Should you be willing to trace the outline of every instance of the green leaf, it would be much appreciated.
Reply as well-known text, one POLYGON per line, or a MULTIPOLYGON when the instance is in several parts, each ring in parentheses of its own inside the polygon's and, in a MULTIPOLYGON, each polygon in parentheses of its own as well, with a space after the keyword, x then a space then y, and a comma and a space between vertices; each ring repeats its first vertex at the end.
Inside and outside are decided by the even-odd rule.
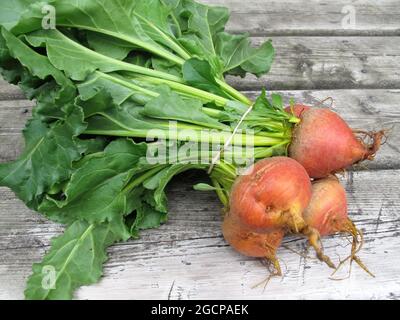
MULTIPOLYGON (((173 49, 177 46, 173 36, 172 32, 168 32, 168 18, 170 9, 159 1, 153 0, 142 1, 136 0, 121 0, 117 1, 97 0, 55 0, 52 4, 55 8, 57 15, 57 25, 61 27, 76 28, 92 31, 114 37, 151 52, 157 55, 171 60, 180 63, 181 59, 172 53, 161 44, 168 45, 168 49, 173 49)), ((16 34, 26 33, 42 29, 41 24, 43 16, 40 6, 32 6, 28 14, 24 15, 12 31, 16 34)))
POLYGON ((45 192, 55 184, 69 178, 72 172, 72 163, 80 159, 81 155, 85 150, 76 138, 87 128, 83 122, 83 115, 80 109, 77 108, 65 121, 59 121, 50 125, 46 124, 35 118, 29 122, 24 132, 25 142, 25 150, 18 160, 5 164, 0 164, 0 185, 9 187, 26 203, 30 203, 45 192))
POLYGON ((80 94, 79 99, 86 101, 90 100, 100 93, 104 92, 104 93, 109 95, 112 99, 112 101, 119 105, 126 101, 136 93, 133 90, 122 85, 105 78, 99 73, 94 73, 88 77, 87 81, 82 83, 77 86, 80 94))
POLYGON ((247 72, 260 76, 269 72, 274 59, 275 53, 271 41, 264 42, 259 48, 252 47, 248 35, 233 35, 223 32, 222 32, 217 35, 216 46, 217 53, 222 59, 224 63, 224 72, 228 72, 235 75, 243 75, 247 72))
POLYGON ((8 29, 13 28, 17 24, 23 13, 27 11, 30 5, 38 1, 36 0, 8 0, 6 1, 1 1, 0 6, 0 25, 1 25, 8 29))
POLYGON ((66 85, 68 81, 65 76, 61 71, 57 69, 49 62, 48 58, 37 53, 7 30, 3 28, 2 31, 2 35, 5 41, 11 56, 19 60, 22 65, 27 68, 31 74, 41 79, 45 79, 49 76, 52 76, 56 80, 58 84, 62 85, 66 85))
POLYGON ((142 114, 151 118, 160 119, 181 121, 196 124, 208 128, 221 129, 219 130, 229 129, 229 127, 221 123, 217 120, 205 114, 202 110, 202 103, 198 100, 181 98, 177 93, 173 92, 167 87, 166 87, 161 90, 160 96, 149 101, 145 106, 142 112, 142 114))
POLYGON ((144 187, 150 190, 153 190, 152 199, 155 202, 150 202, 156 210, 164 213, 168 212, 167 203, 167 199, 165 189, 174 176, 192 169, 203 169, 203 166, 198 164, 174 164, 164 169, 157 174, 153 176, 144 183, 144 187))
MULTIPOLYGON (((168 73, 176 76, 182 78, 182 67, 177 65, 174 63, 170 61, 164 59, 153 57, 151 60, 151 65, 153 69, 168 73)), ((134 63, 137 64, 139 63, 134 63)))
POLYGON ((78 219, 83 219, 91 223, 98 223, 117 220, 128 213, 127 198, 130 194, 131 188, 125 188, 134 175, 140 172, 146 168, 146 164, 140 161, 146 154, 147 147, 146 144, 136 144, 130 140, 124 139, 120 139, 111 143, 104 151, 103 155, 92 158, 75 171, 66 187, 64 194, 65 199, 59 200, 51 197, 47 197, 40 206, 39 210, 52 220, 63 223, 71 223, 78 219))
POLYGON ((223 31, 226 24, 229 19, 229 11, 223 7, 213 7, 201 4, 191 0, 183 0, 180 7, 177 9, 181 18, 187 19, 187 26, 181 25, 184 33, 182 40, 188 40, 196 43, 199 48, 200 46, 202 53, 202 58, 205 58, 216 55, 214 44, 214 40, 218 32, 223 31))
POLYGON ((106 35, 94 32, 88 31, 86 34, 88 43, 93 50, 103 55, 119 60, 124 60, 132 50, 137 47, 125 41, 106 35))
POLYGON ((173 30, 170 24, 170 16, 172 12, 172 7, 165 5, 164 1, 160 0, 150 0, 144 1, 136 0, 132 11, 133 17, 137 18, 146 34, 148 35, 157 42, 179 53, 183 52, 184 56, 184 50, 180 46, 174 35, 173 30))
POLYGON ((157 228, 167 221, 167 214, 156 210, 151 206, 145 203, 141 207, 137 209, 136 217, 135 221, 132 225, 130 231, 133 236, 138 236, 140 230, 145 230, 150 229, 157 228))
POLYGON ((114 234, 111 224, 91 225, 85 222, 77 221, 70 226, 63 235, 57 237, 52 240, 50 251, 46 254, 41 263, 33 264, 33 274, 29 277, 25 294, 26 299, 31 300, 63 300, 72 299, 74 290, 80 286, 92 284, 98 281, 102 274, 102 265, 107 259, 106 248, 117 241, 122 240, 119 236, 114 234))
POLYGON ((109 57, 88 48, 71 38, 67 36, 58 30, 41 30, 32 33, 25 37, 32 46, 39 47, 46 46, 48 59, 57 68, 65 72, 68 77, 79 82, 85 80, 87 76, 98 70, 107 73, 117 71, 128 71, 141 74, 160 77, 161 78, 176 81, 176 77, 162 72, 138 66, 109 57))
POLYGON ((73 101, 76 95, 76 90, 74 84, 59 70, 52 65, 47 57, 39 54, 33 50, 22 41, 3 28, 0 37, 0 46, 7 48, 8 54, 15 60, 3 62, 7 70, 13 70, 13 75, 7 74, 7 80, 15 84, 19 84, 20 86, 30 99, 36 98, 37 102, 37 106, 35 112, 44 117, 57 118, 61 119, 73 109, 73 101), (54 81, 49 80, 54 78, 54 81))
POLYGON ((195 58, 186 61, 183 67, 183 75, 185 82, 189 85, 199 89, 213 93, 219 95, 223 97, 228 97, 223 90, 220 89, 220 87, 215 78, 215 74, 210 65, 209 62, 195 58))
POLYGON ((26 37, 30 44, 36 47, 46 45, 48 58, 56 68, 65 72, 70 79, 81 81, 85 80, 87 76, 97 70, 100 70, 104 72, 111 72, 119 70, 124 70, 124 65, 118 60, 105 56, 102 54, 91 50, 63 34, 57 30, 43 30, 32 33, 26 37))
POLYGON ((278 109, 282 109, 282 111, 284 107, 283 100, 282 96, 278 94, 272 94, 271 96, 272 102, 275 108, 278 109))

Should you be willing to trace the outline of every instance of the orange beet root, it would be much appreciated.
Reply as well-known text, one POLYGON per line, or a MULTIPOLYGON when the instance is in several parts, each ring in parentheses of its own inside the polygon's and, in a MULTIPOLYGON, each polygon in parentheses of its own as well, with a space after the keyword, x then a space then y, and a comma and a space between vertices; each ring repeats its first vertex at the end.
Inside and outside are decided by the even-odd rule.
POLYGON ((267 258, 271 260, 275 258, 276 251, 283 239, 285 232, 282 230, 277 230, 264 233, 257 233, 241 225, 239 221, 234 216, 227 214, 224 220, 223 227, 223 234, 226 241, 237 251, 244 255, 251 257, 267 258))
POLYGON ((290 145, 289 152, 290 157, 294 159, 304 166, 311 178, 321 178, 326 177, 330 174, 343 170, 356 163, 366 160, 372 160, 380 147, 384 133, 383 131, 376 133, 369 133, 361 132, 368 135, 372 141, 370 145, 355 135, 360 132, 354 132, 340 116, 333 112, 327 109, 311 109, 301 114, 301 123, 294 130, 292 144, 290 145))
POLYGON ((350 235, 353 239, 351 254, 348 258, 341 262, 339 266, 343 264, 343 262, 348 260, 355 261, 367 272, 372 275, 362 262, 356 255, 361 249, 363 243, 361 231, 357 229, 352 221, 348 218, 348 209, 346 193, 343 187, 335 176, 330 176, 330 177, 315 181, 312 187, 313 192, 311 201, 303 216, 307 224, 311 227, 319 231, 322 236, 332 235, 338 233, 345 233, 350 235), (359 235, 362 238, 360 243, 358 239, 359 235))
POLYGON ((253 166, 251 173, 239 177, 232 190, 230 204, 230 213, 238 217, 242 224, 255 231, 260 232, 265 232, 277 229, 288 229, 295 232, 303 225, 302 213, 308 205, 311 198, 311 183, 309 177, 303 167, 298 163, 292 159, 284 157, 275 157, 260 161, 253 166))
POLYGON ((349 225, 347 201, 346 192, 337 179, 337 177, 331 177, 315 181, 312 186, 313 193, 312 194, 312 198, 308 207, 303 214, 305 220, 310 226, 315 228, 320 232, 321 236, 326 236, 345 231, 349 231, 349 225))
POLYGON ((229 214, 235 222, 245 229, 250 230, 255 233, 260 233, 264 234, 278 230, 297 234, 301 234, 308 237, 310 243, 315 249, 320 260, 325 262, 331 267, 335 267, 329 258, 324 255, 320 242, 320 236, 318 231, 308 226, 303 218, 303 211, 307 208, 311 198, 311 184, 310 179, 305 170, 299 163, 292 159, 285 157, 275 157, 273 158, 265 159, 255 164, 248 174, 239 177, 231 192, 229 214))

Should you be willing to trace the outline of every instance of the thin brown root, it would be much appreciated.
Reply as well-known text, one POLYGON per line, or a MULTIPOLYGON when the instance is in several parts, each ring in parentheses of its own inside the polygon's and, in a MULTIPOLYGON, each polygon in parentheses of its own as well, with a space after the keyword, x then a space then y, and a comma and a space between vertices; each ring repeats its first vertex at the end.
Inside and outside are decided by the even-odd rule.
POLYGON ((267 286, 272 278, 277 277, 282 277, 283 273, 279 262, 277 258, 275 257, 271 257, 267 256, 266 259, 268 263, 267 267, 270 274, 269 275, 266 279, 257 284, 252 287, 252 289, 254 289, 258 287, 263 286, 263 292, 265 291, 267 286))
POLYGON ((352 266, 353 261, 357 263, 362 269, 372 277, 375 277, 375 275, 369 271, 369 270, 357 255, 361 250, 364 244, 364 239, 363 234, 361 230, 357 229, 353 222, 349 219, 346 224, 344 231, 351 235, 352 239, 352 245, 351 254, 343 260, 341 261, 335 271, 331 275, 330 279, 335 280, 343 280, 349 278, 351 274, 352 266), (332 278, 347 261, 350 261, 350 265, 348 277, 342 278, 332 278))
POLYGON ((316 259, 313 257, 311 257, 304 253, 302 253, 294 249, 293 249, 286 245, 282 245, 280 246, 288 250, 305 259, 316 259))
POLYGON ((328 107, 329 109, 333 107, 334 101, 334 99, 332 97, 328 97, 323 100, 318 102, 318 105, 317 103, 316 107, 323 106, 324 106, 327 101, 330 101, 330 105, 328 107))
POLYGON ((295 233, 299 233, 299 229, 297 221, 296 216, 293 215, 291 216, 293 221, 293 226, 295 233))
POLYGON ((333 263, 330 258, 323 253, 323 248, 320 239, 321 238, 319 232, 315 229, 308 226, 302 217, 298 215, 291 213, 290 218, 287 223, 290 229, 290 231, 296 234, 301 234, 307 237, 311 246, 313 247, 316 252, 317 256, 319 260, 325 263, 331 268, 336 269, 335 265, 333 263))
POLYGON ((303 234, 308 237, 310 245, 313 247, 316 252, 317 256, 319 260, 325 263, 331 268, 336 269, 335 265, 334 264, 329 257, 324 254, 322 245, 320 240, 320 236, 319 232, 315 229, 310 227, 306 227, 303 231, 303 234))
POLYGON ((360 138, 360 140, 365 147, 367 151, 362 160, 373 160, 375 157, 381 146, 386 142, 387 138, 387 132, 386 130, 382 130, 377 132, 371 132, 360 130, 354 130, 352 131, 356 134, 362 135, 364 136, 360 138), (365 141, 369 138, 369 142, 365 141))

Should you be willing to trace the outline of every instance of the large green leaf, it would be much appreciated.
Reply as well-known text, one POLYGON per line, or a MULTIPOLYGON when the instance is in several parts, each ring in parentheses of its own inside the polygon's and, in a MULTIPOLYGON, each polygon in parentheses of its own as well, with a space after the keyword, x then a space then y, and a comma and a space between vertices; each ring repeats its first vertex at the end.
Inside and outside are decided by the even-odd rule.
POLYGON ((187 61, 186 61, 183 67, 183 76, 186 83, 196 88, 219 95, 224 97, 228 97, 225 93, 220 87, 216 80, 216 74, 208 61, 195 58, 193 58, 187 61))
MULTIPOLYGON (((170 52, 167 48, 173 49, 179 46, 173 35, 168 23, 170 9, 158 0, 150 0, 146 1, 136 0, 120 0, 116 1, 102 0, 53 0, 51 4, 53 5, 57 14, 57 18, 56 22, 58 26, 83 29, 111 36, 140 47, 157 55, 168 58, 176 62, 181 62, 180 58, 170 52)), ((41 25, 43 17, 40 6, 32 6, 27 14, 22 16, 20 22, 11 30, 16 34, 25 33, 41 29, 41 25)))
POLYGON ((186 20, 182 27, 184 34, 181 40, 189 41, 196 44, 199 49, 200 47, 203 54, 201 58, 205 58, 209 56, 215 56, 216 54, 214 43, 215 38, 218 33, 224 30, 226 24, 229 19, 229 11, 225 7, 209 6, 198 3, 192 0, 182 0, 180 5, 177 9, 180 17, 186 20))
POLYGON ((118 60, 124 60, 128 55, 135 47, 135 46, 125 41, 104 34, 98 33, 91 31, 87 31, 86 35, 88 43, 93 50, 104 55, 114 58, 118 60))
POLYGON ((56 123, 49 125, 35 118, 29 122, 24 132, 25 142, 25 150, 18 160, 5 164, 0 164, 0 185, 9 187, 24 201, 29 204, 36 198, 45 192, 55 184, 69 178, 72 172, 72 163, 80 158, 85 149, 76 138, 85 130, 86 126, 83 121, 83 115, 80 109, 76 108, 74 112, 64 121, 57 121, 56 123))
POLYGON ((166 213, 168 211, 167 204, 167 199, 166 195, 165 190, 172 178, 179 174, 192 169, 204 169, 204 166, 200 164, 181 164, 173 164, 165 168, 150 178, 144 183, 144 187, 148 189, 153 191, 155 193, 151 193, 151 198, 147 197, 147 200, 157 211, 166 213))
POLYGON ((40 205, 39 210, 51 219, 63 223, 71 223, 78 219, 83 219, 91 223, 98 223, 106 220, 110 221, 114 221, 127 214, 135 208, 127 205, 128 197, 135 197, 131 193, 132 189, 127 186, 135 174, 142 172, 148 166, 140 160, 146 156, 146 152, 147 148, 146 144, 135 144, 130 140, 120 139, 111 143, 105 150, 103 155, 95 157, 86 162, 78 169, 73 174, 64 191, 64 195, 65 199, 59 200, 49 197, 40 205))
MULTIPOLYGON (((133 90, 130 86, 133 83, 127 82, 127 80, 116 74, 111 74, 107 75, 103 73, 97 72, 88 77, 87 81, 81 83, 77 86, 80 94, 79 99, 83 101, 87 101, 92 99, 96 96, 103 96, 96 99, 96 104, 104 105, 105 103, 100 99, 105 99, 105 101, 109 101, 109 97, 113 103, 120 105, 127 101, 131 100, 143 104, 150 100, 151 97, 141 92, 133 90)), ((100 108, 96 107, 96 109, 103 109, 103 107, 100 108)))
POLYGON ((106 223, 98 225, 89 224, 85 222, 76 221, 66 230, 64 234, 52 240, 52 247, 40 263, 33 265, 33 273, 28 280, 25 295, 26 299, 33 300, 62 300, 71 299, 73 295, 73 291, 80 286, 87 285, 97 282, 102 274, 102 265, 107 259, 106 251, 107 247, 120 240, 120 236, 115 234, 112 225, 106 223))
POLYGON ((28 69, 31 74, 41 79, 44 79, 51 75, 60 85, 66 85, 68 81, 65 76, 60 70, 55 68, 50 62, 48 58, 37 53, 7 30, 3 28, 2 31, 2 35, 6 42, 7 47, 10 53, 10 55, 19 60, 22 65, 28 69))
POLYGON ((67 76, 74 80, 81 81, 85 80, 87 76, 98 70, 105 72, 124 71, 136 72, 142 74, 156 76, 170 80, 177 80, 176 77, 171 75, 121 61, 104 55, 98 52, 89 49, 82 44, 67 36, 58 30, 41 30, 29 34, 26 38, 30 44, 36 47, 46 46, 47 50, 47 55, 51 63, 57 68, 65 72, 67 76))
POLYGON ((28 10, 29 6, 38 0, 7 0, 0 2, 0 25, 4 26, 5 28, 10 29, 14 27, 18 22, 23 14, 28 10))
POLYGON ((217 35, 216 48, 218 54, 224 62, 224 72, 228 72, 237 75, 243 75, 247 72, 254 74, 258 76, 269 72, 274 59, 274 49, 270 40, 264 43, 258 48, 252 47, 249 37, 246 35, 233 35, 223 32, 222 32, 217 35))
POLYGON ((36 99, 37 105, 34 111, 44 117, 57 118, 64 118, 73 108, 73 101, 76 95, 76 90, 74 84, 65 76, 63 72, 54 67, 46 56, 40 55, 18 38, 3 28, 0 37, 0 48, 3 48, 3 58, 0 57, 0 68, 2 73, 9 82, 19 85, 25 93, 29 99, 36 99))

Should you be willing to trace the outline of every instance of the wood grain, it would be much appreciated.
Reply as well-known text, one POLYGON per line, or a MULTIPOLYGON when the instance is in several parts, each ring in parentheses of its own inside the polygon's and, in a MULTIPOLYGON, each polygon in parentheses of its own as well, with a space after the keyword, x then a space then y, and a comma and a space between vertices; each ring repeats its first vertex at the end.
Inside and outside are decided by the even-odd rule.
MULTIPOLYGON (((366 244, 360 256, 377 277, 371 278, 354 265, 350 279, 339 281, 329 280, 330 270, 315 259, 311 250, 306 259, 283 247, 279 252, 280 261, 285 272, 284 278, 274 278, 264 292, 262 288, 252 289, 253 285, 263 280, 268 274, 266 268, 257 260, 241 256, 228 247, 221 236, 220 225, 220 205, 213 193, 199 193, 192 190, 192 185, 207 178, 196 174, 183 175, 175 179, 169 188, 170 208, 171 215, 168 223, 159 229, 144 232, 139 240, 116 245, 110 249, 110 259, 105 268, 105 276, 99 284, 80 289, 75 297, 82 299, 205 299, 209 298, 240 299, 300 299, 323 298, 361 299, 398 298, 400 294, 399 266, 400 226, 400 170, 384 170, 352 173, 342 179, 347 188, 351 215, 359 227, 364 231, 366 244)), ((30 273, 32 263, 40 260, 47 249, 51 236, 61 233, 61 226, 49 222, 30 211, 6 189, 0 189, 0 210, 2 214, 0 229, 0 299, 21 298, 26 278, 30 273)), ((337 261, 337 254, 344 258, 349 250, 348 244, 342 236, 336 236, 324 240, 326 252, 337 261)), ((285 245, 304 254, 306 246, 304 240, 290 237, 285 240, 285 245)), ((348 275, 345 267, 340 276, 348 275)))
POLYGON ((227 7, 231 10, 231 19, 228 26, 229 30, 235 32, 249 32, 253 35, 321 35, 325 36, 342 35, 362 36, 371 35, 400 35, 400 7, 397 0, 360 0, 356 1, 344 0, 340 1, 324 0, 249 0, 245 1, 237 0, 200 0, 200 2, 213 5, 221 5, 227 7), (356 15, 356 24, 350 27, 347 23, 343 24, 349 11, 347 6, 352 6, 356 15))
POLYGON ((15 100, 25 99, 24 95, 23 95, 18 87, 13 85, 8 84, 7 82, 3 80, 0 75, 0 101, 15 100))
MULTIPOLYGON (((236 88, 244 90, 253 90, 265 87, 271 90, 337 89, 357 89, 400 88, 400 37, 271 37, 276 51, 276 59, 269 74, 258 79, 254 76, 248 76, 244 79, 230 77, 230 83, 236 88)), ((254 45, 258 45, 268 38, 253 38, 254 45)))

